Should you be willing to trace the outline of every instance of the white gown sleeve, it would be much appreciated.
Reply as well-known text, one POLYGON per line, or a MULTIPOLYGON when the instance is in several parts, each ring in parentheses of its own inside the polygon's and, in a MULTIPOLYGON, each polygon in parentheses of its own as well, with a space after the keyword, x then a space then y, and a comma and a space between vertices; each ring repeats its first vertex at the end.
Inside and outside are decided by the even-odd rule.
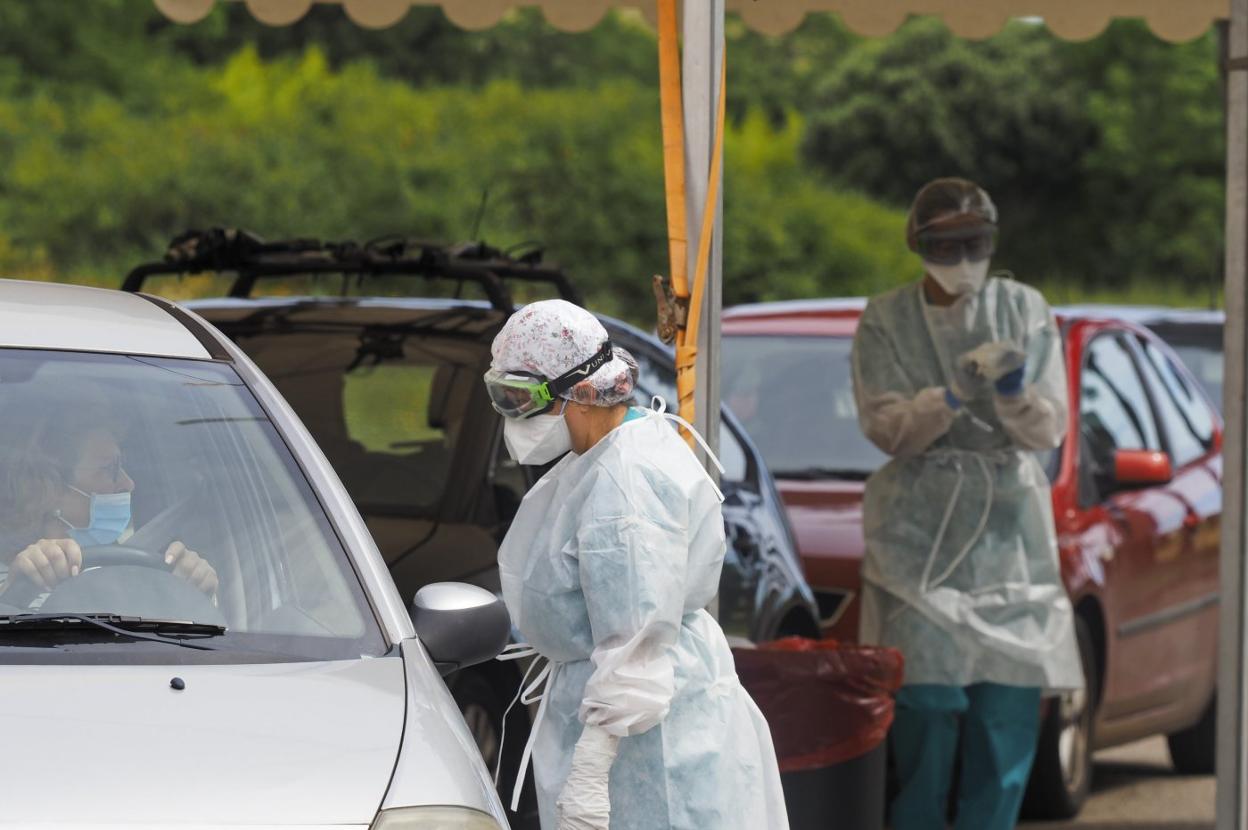
MULTIPOLYGON (((593 666, 579 714, 584 724, 621 737, 644 733, 666 718, 674 692, 674 667, 669 648, 676 643, 683 617, 688 553, 688 496, 661 476, 650 476, 640 470, 602 472, 586 503, 585 519, 576 536, 576 555, 594 643, 591 659, 593 666), (625 491, 618 482, 618 478, 635 482, 625 491)), ((721 521, 713 532, 723 533, 721 521)))
POLYGON ((865 313, 855 336, 852 354, 854 390, 860 426, 867 438, 884 452, 892 456, 905 457, 919 454, 949 430, 957 411, 949 405, 945 387, 916 388, 905 374, 901 356, 896 355, 892 339, 865 313))
POLYGON ((1069 415, 1067 382, 1060 330, 1046 307, 1024 346, 1028 356, 1028 364, 1025 368, 1025 384, 1022 392, 1016 396, 994 395, 996 413, 1012 439, 1023 449, 1039 451, 1053 449, 1059 446, 1065 434, 1069 415))

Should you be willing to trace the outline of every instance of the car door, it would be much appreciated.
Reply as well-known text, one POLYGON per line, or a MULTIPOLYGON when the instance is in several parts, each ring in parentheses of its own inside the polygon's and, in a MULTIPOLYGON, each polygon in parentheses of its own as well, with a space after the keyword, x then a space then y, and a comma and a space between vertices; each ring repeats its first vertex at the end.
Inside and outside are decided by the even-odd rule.
POLYGON ((1104 574, 1108 645, 1101 716, 1107 721, 1130 716, 1164 704, 1174 694, 1172 668, 1180 645, 1159 634, 1150 621, 1171 595, 1167 562, 1179 555, 1188 533, 1185 523, 1190 511, 1181 497, 1164 486, 1123 487, 1115 479, 1115 455, 1118 450, 1166 451, 1152 402, 1130 343, 1119 331, 1097 333, 1087 346, 1080 376, 1079 498, 1088 534, 1101 534, 1100 554, 1104 574))
POLYGON ((1165 489, 1185 506, 1184 530, 1176 543, 1167 547, 1154 565, 1165 584, 1163 603, 1148 616, 1125 623, 1137 631, 1152 628, 1155 636, 1183 645, 1174 649, 1168 673, 1175 688, 1183 692, 1185 702, 1196 708, 1206 703, 1215 680, 1218 588, 1222 494, 1219 473, 1213 468, 1220 460, 1217 418, 1207 400, 1197 390, 1196 382, 1159 343, 1147 336, 1134 337, 1141 370, 1154 401, 1162 435, 1174 465, 1174 479, 1165 489))

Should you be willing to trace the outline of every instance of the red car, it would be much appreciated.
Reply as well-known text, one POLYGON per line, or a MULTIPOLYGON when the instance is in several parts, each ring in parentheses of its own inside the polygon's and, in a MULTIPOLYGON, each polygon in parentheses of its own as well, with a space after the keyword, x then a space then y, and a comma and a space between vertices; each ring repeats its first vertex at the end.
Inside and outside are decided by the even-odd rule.
MULTIPOLYGON (((1174 766, 1185 773, 1212 773, 1214 764, 1222 425, 1219 412, 1167 345, 1148 330, 1126 322, 1081 315, 1058 316, 1065 343, 1071 409, 1065 444, 1042 458, 1050 477, 1063 577, 1077 612, 1077 631, 1088 683, 1087 692, 1067 695, 1047 709, 1029 795, 1029 813, 1065 818, 1077 812, 1091 785, 1091 751, 1158 734, 1168 734, 1174 766)), ((762 304, 731 309, 723 315, 723 397, 745 425, 771 469, 785 500, 809 582, 816 592, 825 636, 855 640, 863 543, 861 509, 865 479, 887 460, 860 432, 852 390, 850 351, 863 300, 762 304)))

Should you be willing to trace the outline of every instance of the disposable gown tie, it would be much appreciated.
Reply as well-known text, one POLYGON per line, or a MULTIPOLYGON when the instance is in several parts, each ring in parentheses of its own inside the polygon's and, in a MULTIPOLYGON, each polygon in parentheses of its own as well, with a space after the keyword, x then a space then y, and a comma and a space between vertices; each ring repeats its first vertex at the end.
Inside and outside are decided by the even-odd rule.
POLYGON ((618 752, 609 774, 611 830, 788 828, 778 770, 767 724, 738 681, 726 638, 704 608, 716 594, 725 546, 720 494, 660 406, 620 426, 583 455, 567 455, 529 491, 500 550, 499 562, 504 596, 513 621, 534 653, 515 648, 513 654, 544 657, 550 665, 531 666, 521 699, 539 704, 525 757, 531 756, 543 828, 555 828, 555 805, 569 772, 573 751, 585 725, 619 736, 618 752))

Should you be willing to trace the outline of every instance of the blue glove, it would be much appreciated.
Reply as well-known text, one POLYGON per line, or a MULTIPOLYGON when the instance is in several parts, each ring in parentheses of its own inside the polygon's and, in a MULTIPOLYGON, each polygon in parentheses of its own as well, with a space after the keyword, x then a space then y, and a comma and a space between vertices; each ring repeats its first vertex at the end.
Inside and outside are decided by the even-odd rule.
POLYGON ((1000 377, 995 384, 995 388, 998 394, 1005 397, 1015 397, 1022 393, 1024 386, 1024 367, 1020 367, 1000 377))
POLYGON ((950 389, 946 388, 945 393, 945 400, 950 409, 956 411, 962 407, 962 401, 957 397, 954 394, 950 389))

